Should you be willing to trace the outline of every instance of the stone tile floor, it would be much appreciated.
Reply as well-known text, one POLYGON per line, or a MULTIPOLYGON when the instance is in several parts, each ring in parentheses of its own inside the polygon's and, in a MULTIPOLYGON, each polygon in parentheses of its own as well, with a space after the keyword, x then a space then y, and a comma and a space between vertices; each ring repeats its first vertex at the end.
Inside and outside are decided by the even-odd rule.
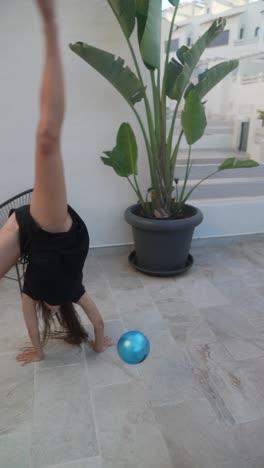
MULTIPOLYGON (((45 361, 24 367, 19 366, 15 360, 16 351, 27 341, 16 283, 5 279, 0 281, 0 468, 135 468, 264 468, 264 238, 262 240, 234 240, 208 247, 205 243, 191 249, 195 259, 194 268, 185 276, 170 278, 152 278, 135 271, 128 265, 127 255, 89 256, 85 270, 85 286, 105 317, 106 332, 116 340, 127 329, 140 329, 148 335, 152 348, 149 358, 138 366, 129 366, 120 361, 114 346, 99 356, 85 346, 80 349, 55 341, 47 344, 45 361)), ((83 319, 90 331, 91 327, 82 314, 83 319)))

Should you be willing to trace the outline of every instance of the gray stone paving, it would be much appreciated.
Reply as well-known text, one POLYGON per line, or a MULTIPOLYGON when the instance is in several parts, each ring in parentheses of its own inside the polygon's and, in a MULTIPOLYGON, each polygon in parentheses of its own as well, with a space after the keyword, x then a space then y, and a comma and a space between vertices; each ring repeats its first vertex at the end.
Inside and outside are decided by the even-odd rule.
MULTIPOLYGON (((27 340, 16 283, 5 279, 0 281, 0 468, 233 468, 264 468, 264 287, 264 236, 255 240, 238 239, 215 246, 196 243, 192 250, 195 260, 194 267, 187 275, 173 278, 152 278, 136 272, 128 265, 127 254, 117 255, 89 256, 85 269, 85 283, 88 292, 100 308, 106 322, 106 332, 116 340, 127 329, 140 329, 147 334, 151 342, 151 354, 145 362, 138 366, 128 366, 120 360, 114 346, 98 356, 84 345, 81 350, 59 341, 47 344, 45 361, 21 368, 15 361, 16 352, 27 340)), ((92 334, 92 328, 82 314, 82 319, 92 334)))

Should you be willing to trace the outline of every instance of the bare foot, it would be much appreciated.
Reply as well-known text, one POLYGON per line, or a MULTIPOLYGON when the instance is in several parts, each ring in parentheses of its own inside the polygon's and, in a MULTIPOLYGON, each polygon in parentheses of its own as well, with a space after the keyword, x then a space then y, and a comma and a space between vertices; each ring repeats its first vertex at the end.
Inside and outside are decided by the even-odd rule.
POLYGON ((51 20, 55 18, 55 4, 54 0, 36 0, 37 5, 39 9, 40 13, 44 20, 51 20))
POLYGON ((112 346, 116 344, 115 343, 110 337, 106 336, 104 338, 103 347, 99 349, 95 344, 96 343, 92 340, 88 340, 89 345, 91 346, 94 351, 99 353, 104 352, 107 348, 112 346))

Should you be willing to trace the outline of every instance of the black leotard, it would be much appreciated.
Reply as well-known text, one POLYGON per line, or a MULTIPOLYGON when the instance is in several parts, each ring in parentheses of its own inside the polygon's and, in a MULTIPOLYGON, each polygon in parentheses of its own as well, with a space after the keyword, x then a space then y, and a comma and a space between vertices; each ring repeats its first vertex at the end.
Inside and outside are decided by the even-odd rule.
POLYGON ((56 233, 50 233, 40 228, 30 214, 30 206, 26 205, 14 210, 19 227, 19 231, 21 255, 28 257, 28 265, 25 274, 23 292, 35 300, 42 300, 51 305, 61 305, 68 302, 74 302, 76 304, 85 291, 82 281, 83 277, 82 271, 89 248, 89 234, 84 222, 76 212, 68 205, 68 211, 73 221, 71 228, 68 232, 56 233))

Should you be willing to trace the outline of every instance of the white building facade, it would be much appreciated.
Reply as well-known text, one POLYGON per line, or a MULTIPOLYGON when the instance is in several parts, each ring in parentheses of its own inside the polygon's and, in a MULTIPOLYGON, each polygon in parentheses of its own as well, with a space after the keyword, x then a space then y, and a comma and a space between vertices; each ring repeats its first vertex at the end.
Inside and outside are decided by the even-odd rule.
MULTIPOLYGON (((221 16, 225 17, 227 22, 225 30, 212 42, 210 47, 205 51, 197 68, 193 79, 197 79, 200 73, 222 61, 238 58, 240 62, 239 68, 231 74, 213 90, 207 97, 206 109, 209 118, 233 119, 233 148, 248 152, 250 157, 259 161, 264 161, 264 131, 257 117, 257 110, 264 110, 264 5, 263 0, 252 2, 221 0, 207 2, 197 1, 185 3, 181 3, 177 16, 172 45, 171 56, 175 55, 177 49, 183 45, 191 46, 209 27, 213 20, 221 16)), ((164 49, 173 9, 164 10, 163 33, 164 49)))

